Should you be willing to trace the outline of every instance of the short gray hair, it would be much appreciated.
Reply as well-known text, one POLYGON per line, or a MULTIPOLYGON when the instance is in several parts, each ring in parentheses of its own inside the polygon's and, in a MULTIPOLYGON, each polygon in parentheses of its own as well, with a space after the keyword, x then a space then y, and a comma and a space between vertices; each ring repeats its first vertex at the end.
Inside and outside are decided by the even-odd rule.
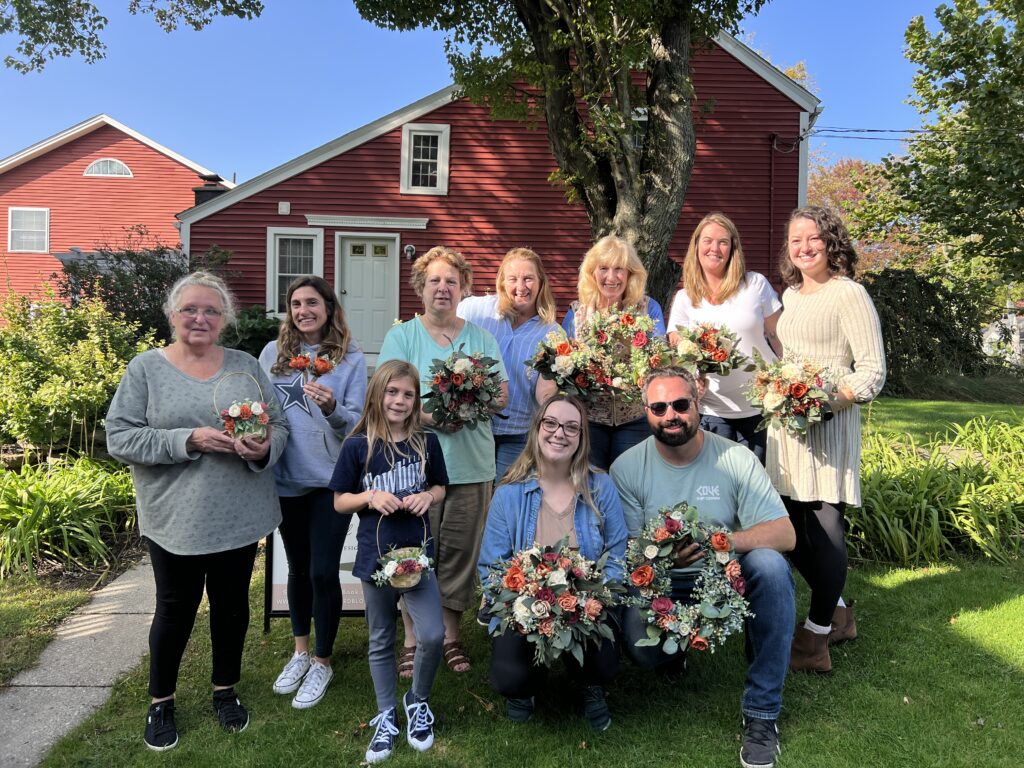
POLYGON ((234 300, 231 293, 223 279, 212 273, 205 271, 196 271, 179 279, 170 290, 163 308, 169 323, 172 314, 176 309, 184 290, 190 287, 202 287, 217 291, 222 305, 223 320, 226 324, 233 323, 235 319, 235 311, 234 300))
POLYGON ((691 371, 685 367, 677 366, 663 366, 665 367, 654 368, 649 370, 644 377, 642 389, 643 391, 643 402, 647 406, 647 390, 650 383, 654 380, 660 378, 679 378, 689 385, 691 391, 692 399, 696 400, 698 396, 697 384, 691 371))

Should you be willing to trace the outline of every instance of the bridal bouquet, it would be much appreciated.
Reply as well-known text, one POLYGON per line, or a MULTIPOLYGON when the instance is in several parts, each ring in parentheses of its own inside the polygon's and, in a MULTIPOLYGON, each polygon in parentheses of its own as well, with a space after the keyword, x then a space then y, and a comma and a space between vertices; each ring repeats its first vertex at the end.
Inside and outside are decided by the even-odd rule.
POLYGON ((680 361, 689 366, 695 366, 700 375, 714 374, 721 376, 727 375, 734 369, 753 371, 755 366, 749 362, 749 358, 738 350, 738 340, 735 334, 725 326, 718 326, 708 323, 702 323, 689 328, 682 326, 677 327, 679 339, 674 350, 680 361))
POLYGON ((771 424, 777 424, 792 434, 800 436, 805 435, 809 426, 832 418, 832 412, 828 402, 830 388, 824 376, 824 369, 808 362, 789 359, 768 362, 755 350, 755 373, 747 391, 747 399, 761 410, 763 419, 758 429, 765 429, 771 424))
POLYGON ((480 421, 489 421, 496 413, 496 402, 500 398, 502 379, 496 368, 498 361, 479 353, 466 354, 461 346, 445 360, 435 359, 430 370, 431 383, 429 392, 423 396, 423 408, 425 412, 433 414, 435 425, 439 427, 455 422, 460 422, 470 429, 475 429, 480 421))

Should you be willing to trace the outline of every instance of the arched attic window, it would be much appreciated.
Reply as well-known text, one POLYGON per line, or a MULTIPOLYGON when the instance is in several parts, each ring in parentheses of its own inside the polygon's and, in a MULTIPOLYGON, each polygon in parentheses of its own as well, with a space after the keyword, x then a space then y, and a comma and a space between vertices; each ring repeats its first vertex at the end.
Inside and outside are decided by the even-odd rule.
POLYGON ((134 177, 128 166, 121 161, 113 158, 101 158, 90 164, 84 172, 84 176, 103 177, 134 177))

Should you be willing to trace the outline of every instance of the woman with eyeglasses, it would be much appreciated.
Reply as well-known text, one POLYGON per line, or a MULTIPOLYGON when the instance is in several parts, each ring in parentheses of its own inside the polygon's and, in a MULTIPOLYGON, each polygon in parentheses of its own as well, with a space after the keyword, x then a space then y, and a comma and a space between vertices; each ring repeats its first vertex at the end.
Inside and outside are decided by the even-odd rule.
POLYGON ((332 492, 328 486, 344 440, 362 414, 367 387, 367 369, 362 351, 352 337, 342 308, 329 282, 316 275, 299 276, 288 285, 278 339, 265 345, 259 361, 270 376, 275 394, 289 423, 289 438, 284 454, 274 469, 282 516, 279 530, 288 561, 287 596, 295 649, 272 686, 275 694, 293 694, 292 707, 305 710, 320 702, 334 676, 331 661, 342 609, 342 594, 338 574, 339 560, 352 515, 335 513, 332 492), (296 358, 312 367, 312 371, 291 367, 296 358), (310 654, 311 627, 315 629, 315 645, 310 654))
POLYGON ((144 736, 145 745, 155 751, 166 751, 178 745, 174 698, 180 665, 204 592, 208 598, 212 656, 213 706, 222 728, 230 733, 246 729, 250 719, 233 686, 240 682, 243 647, 249 620, 249 585, 259 540, 275 529, 281 519, 272 470, 288 439, 287 424, 263 369, 250 354, 220 346, 217 341, 226 323, 234 321, 233 301, 223 280, 209 273, 197 272, 180 279, 171 290, 164 307, 173 332, 172 344, 137 355, 129 364, 108 411, 106 425, 108 450, 115 458, 130 465, 136 492, 140 534, 147 540, 156 584, 156 607, 149 637, 151 699, 144 736), (266 411, 253 415, 266 424, 266 437, 232 438, 221 418, 221 410, 248 401, 265 401, 266 411))
MULTIPOLYGON (((541 547, 553 545, 564 538, 587 559, 595 560, 606 551, 610 553, 604 573, 608 580, 621 580, 627 534, 619 496, 609 476, 590 467, 586 408, 578 399, 558 393, 542 403, 528 430, 526 447, 507 472, 491 500, 477 569, 483 581, 490 567, 537 543, 541 547)), ((493 687, 507 699, 506 712, 509 719, 520 723, 529 719, 534 709, 534 697, 544 680, 547 669, 533 665, 533 650, 525 637, 511 631, 494 638, 490 676, 493 687)), ((564 663, 583 691, 583 715, 593 729, 603 732, 612 722, 603 691, 618 670, 618 651, 614 643, 606 642, 586 648, 582 667, 571 658, 564 663)))

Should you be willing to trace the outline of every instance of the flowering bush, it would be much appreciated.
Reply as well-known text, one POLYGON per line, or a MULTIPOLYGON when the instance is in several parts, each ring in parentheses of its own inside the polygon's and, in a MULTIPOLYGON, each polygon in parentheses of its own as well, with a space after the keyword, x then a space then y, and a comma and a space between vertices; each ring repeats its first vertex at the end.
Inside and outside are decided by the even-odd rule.
POLYGON ((535 665, 550 666, 564 652, 568 652, 582 665, 584 648, 587 643, 599 644, 602 640, 613 641, 613 633, 607 622, 609 608, 617 603, 622 586, 614 582, 604 582, 603 570, 608 554, 604 554, 596 561, 588 561, 576 550, 568 548, 566 538, 554 545, 542 548, 536 545, 513 556, 510 560, 493 565, 482 587, 489 607, 491 635, 499 635, 510 629, 520 633, 535 645, 535 665))
POLYGON ((220 416, 224 423, 226 433, 233 438, 239 439, 250 436, 261 439, 266 437, 269 418, 267 411, 267 405, 261 401, 235 401, 229 406, 221 410, 220 416))
POLYGON ((727 375, 734 369, 753 371, 755 366, 749 362, 749 358, 738 350, 738 340, 735 334, 725 326, 718 326, 708 323, 702 323, 689 328, 677 326, 679 338, 674 351, 680 361, 688 366, 695 366, 700 375, 713 374, 721 376, 727 375))
POLYGON ((795 435, 805 435, 811 425, 831 418, 831 409, 828 405, 829 387, 823 376, 824 369, 805 361, 799 361, 787 358, 769 363, 755 350, 755 374, 747 390, 747 399, 762 410, 763 419, 757 430, 765 429, 773 422, 795 435))
POLYGON ((627 568, 630 582, 637 588, 639 596, 629 600, 647 621, 647 637, 636 642, 637 646, 661 646, 665 654, 673 654, 688 647, 697 651, 714 650, 728 637, 742 628, 744 619, 752 615, 744 595, 746 587, 738 560, 733 556, 730 532, 700 522, 697 510, 684 501, 672 508, 662 508, 659 516, 646 524, 639 536, 631 540, 627 547, 627 568), (703 555, 703 570, 699 573, 689 603, 671 599, 671 577, 675 547, 697 542, 703 555))
POLYGON ((479 422, 488 421, 495 415, 496 403, 500 396, 502 379, 496 368, 498 361, 478 353, 470 355, 463 352, 461 346, 445 360, 434 359, 430 371, 432 378, 430 390, 423 398, 423 410, 433 415, 435 424, 439 427, 452 422, 460 422, 470 429, 475 429, 479 422))
POLYGON ((304 381, 314 381, 320 376, 325 375, 335 368, 335 364, 326 355, 322 355, 314 357, 304 354, 293 357, 289 362, 289 368, 303 372, 304 381))

